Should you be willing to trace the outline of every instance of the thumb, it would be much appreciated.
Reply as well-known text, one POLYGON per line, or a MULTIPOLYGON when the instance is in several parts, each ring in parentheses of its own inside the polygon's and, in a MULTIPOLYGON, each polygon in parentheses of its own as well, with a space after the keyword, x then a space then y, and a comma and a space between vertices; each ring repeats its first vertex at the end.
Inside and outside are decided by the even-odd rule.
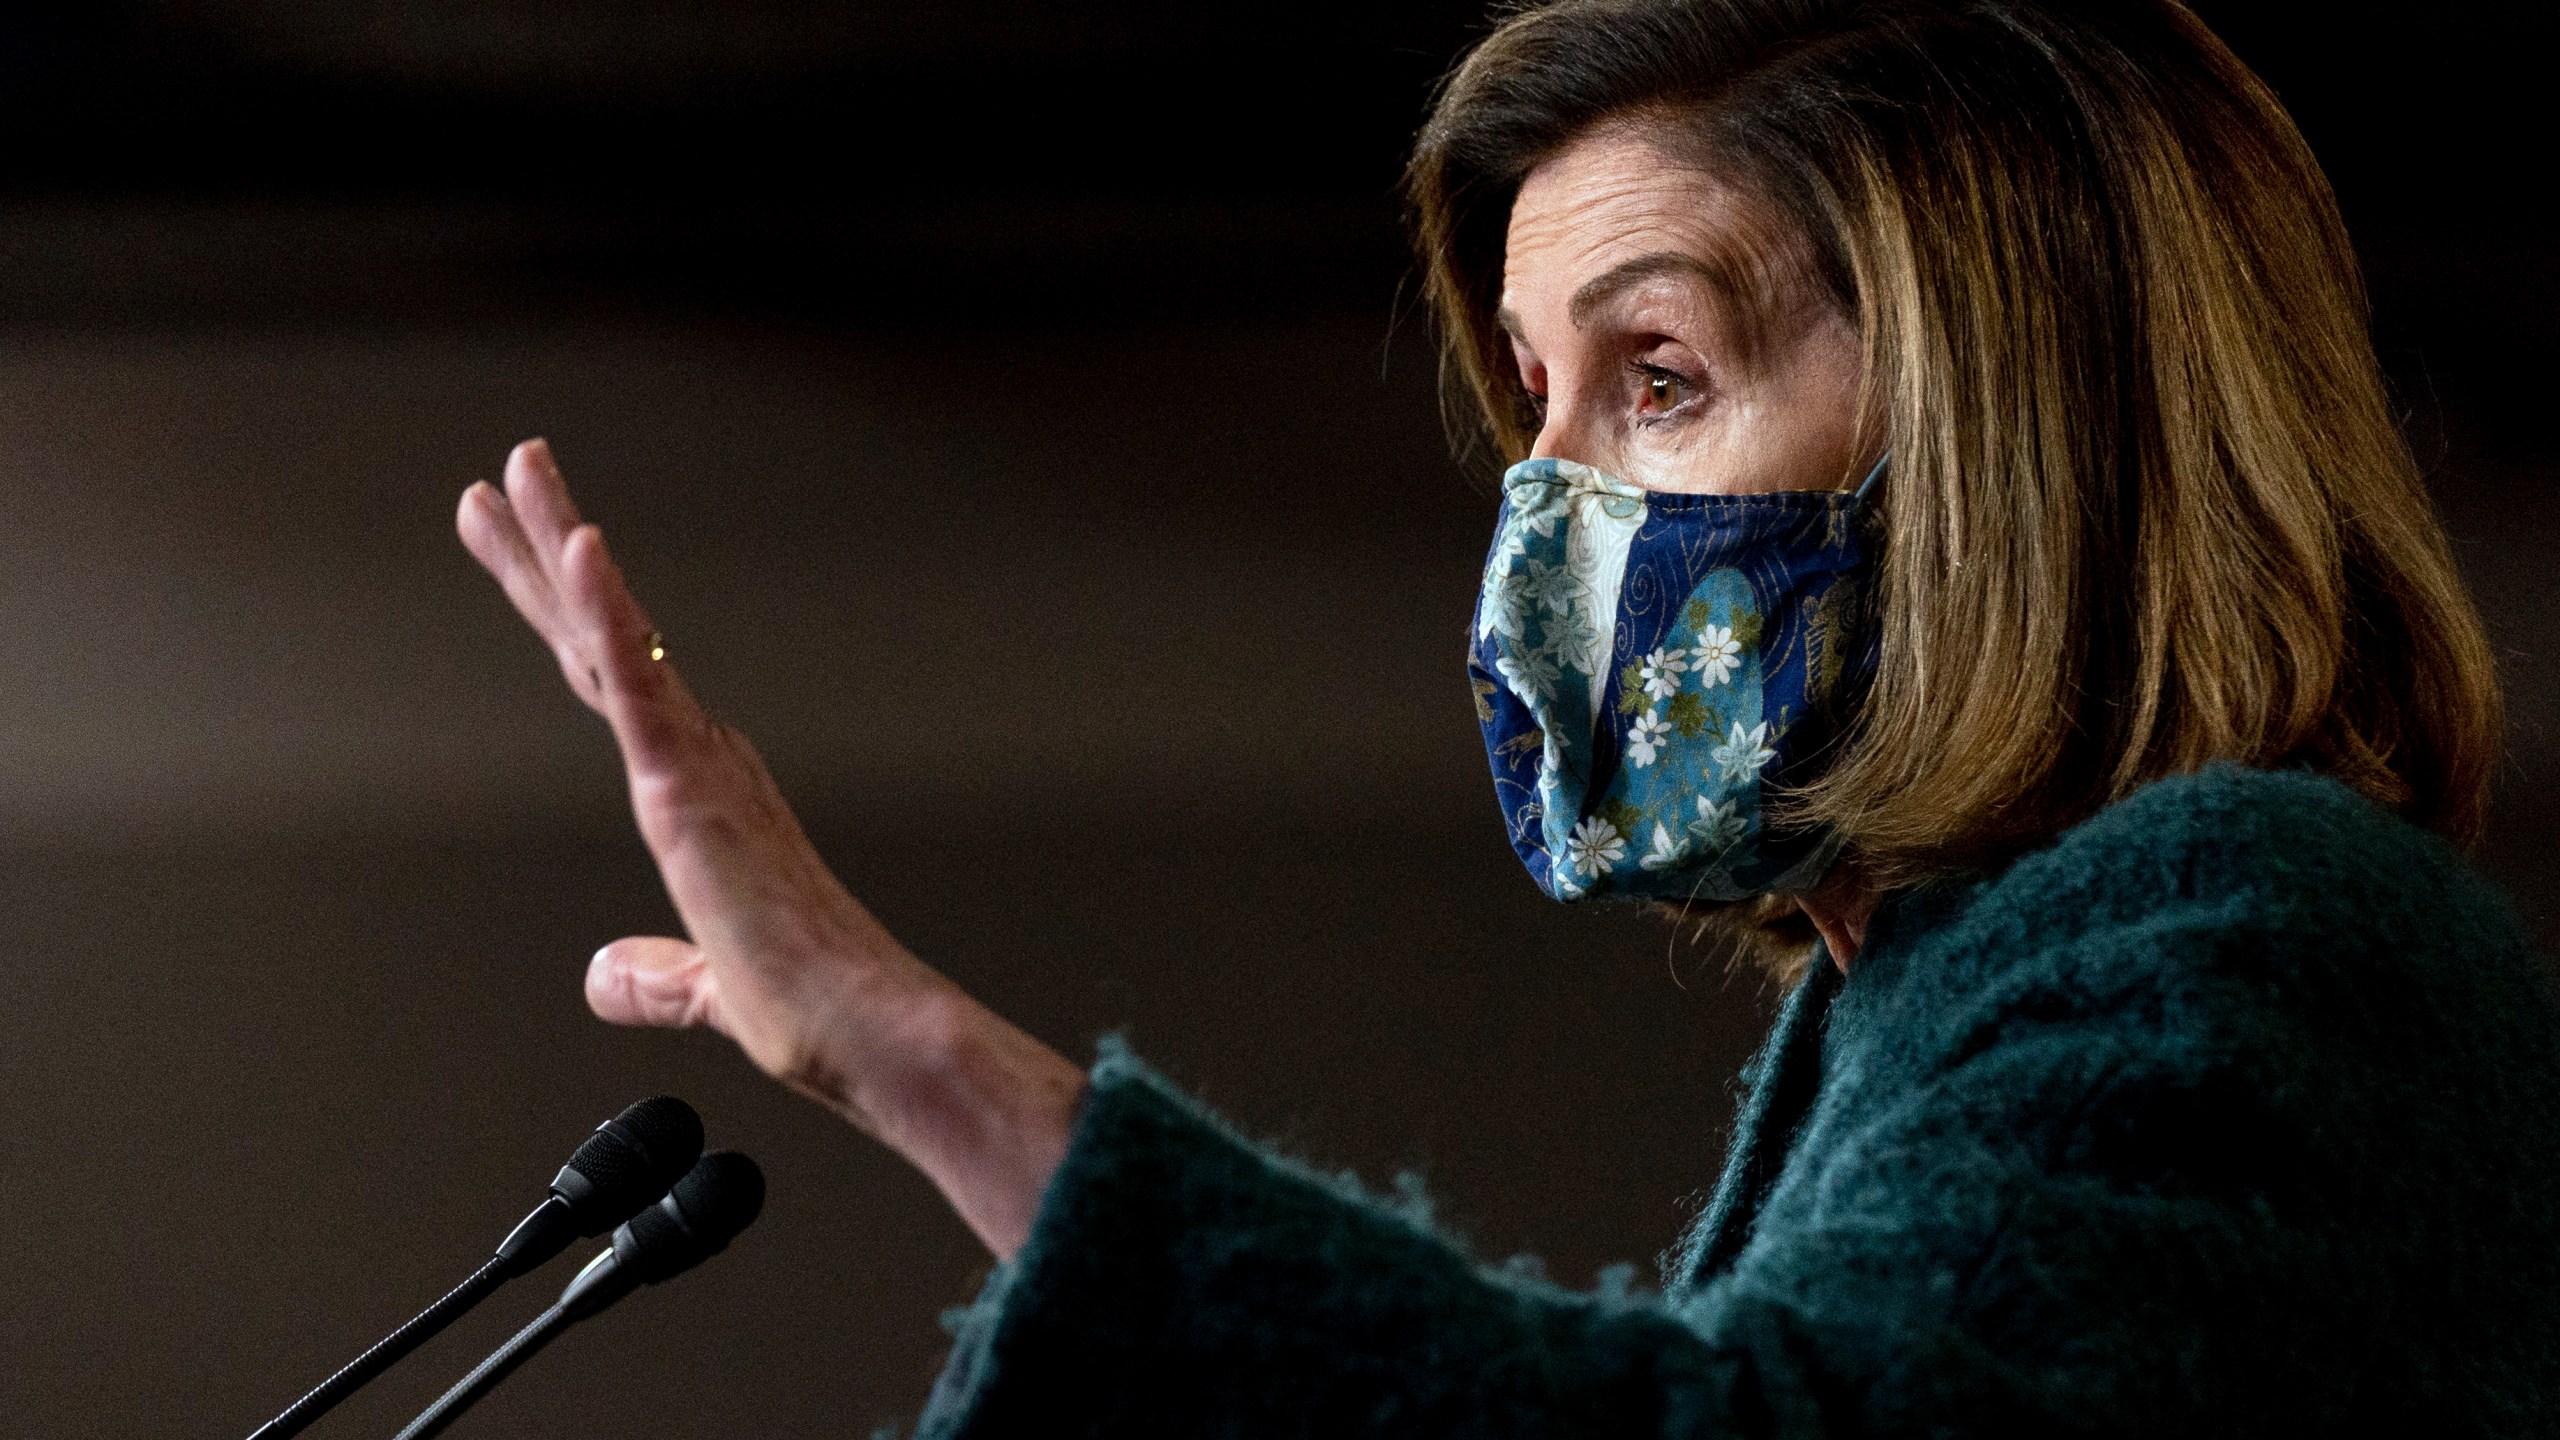
POLYGON ((680 1028, 712 1023, 714 1003, 713 976, 699 948, 685 941, 662 937, 625 937, 603 947, 592 958, 585 977, 585 995, 596 1016, 615 1024, 680 1028))

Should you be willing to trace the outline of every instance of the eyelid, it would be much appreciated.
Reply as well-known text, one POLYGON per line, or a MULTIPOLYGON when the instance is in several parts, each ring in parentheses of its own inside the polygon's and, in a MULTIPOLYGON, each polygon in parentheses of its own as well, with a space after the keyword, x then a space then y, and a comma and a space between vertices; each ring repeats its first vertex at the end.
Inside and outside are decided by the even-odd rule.
POLYGON ((1629 373, 1639 379, 1640 386, 1655 378, 1669 378, 1684 387, 1688 393, 1670 407, 1660 410, 1647 410, 1648 397, 1639 391, 1637 399, 1637 424, 1657 423, 1683 415, 1709 393, 1705 377, 1673 366, 1631 358, 1628 364, 1629 373))

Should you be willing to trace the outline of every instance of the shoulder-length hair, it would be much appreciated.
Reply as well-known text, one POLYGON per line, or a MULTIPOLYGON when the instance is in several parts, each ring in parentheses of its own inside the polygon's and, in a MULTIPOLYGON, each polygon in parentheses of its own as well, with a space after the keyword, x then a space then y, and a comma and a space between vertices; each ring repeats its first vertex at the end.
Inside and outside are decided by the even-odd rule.
POLYGON ((2461 843, 2477 837, 2501 739, 2494 657, 2386 397, 2354 256, 2325 177, 2272 92, 2186 9, 2164 0, 1565 0, 1512 14, 1446 81, 1406 174, 1417 245, 1445 345, 1444 380, 1507 461, 1528 454, 1535 428, 1509 346, 1496 325, 1508 212, 1525 175, 1598 124, 1637 124, 1670 154, 1756 193, 1798 227, 1812 272, 1864 337, 1863 420, 1893 459, 1882 490, 1881 667, 1859 723, 1826 776, 1791 798, 1797 820, 1834 826, 1879 876, 1901 878, 1988 862, 2035 844, 2149 781, 2217 760, 2318 769, 2461 843))

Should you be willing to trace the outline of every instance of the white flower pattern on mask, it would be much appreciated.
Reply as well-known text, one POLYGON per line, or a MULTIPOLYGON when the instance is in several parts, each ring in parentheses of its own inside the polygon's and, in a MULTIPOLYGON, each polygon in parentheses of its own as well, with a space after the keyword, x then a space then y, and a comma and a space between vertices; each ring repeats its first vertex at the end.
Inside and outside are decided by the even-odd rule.
POLYGON ((1731 723, 1728 739, 1715 748, 1711 757, 1724 779, 1755 777, 1775 755, 1766 745, 1768 727, 1765 721, 1746 733, 1739 721, 1731 723))
POLYGON ((1592 618, 1584 609, 1578 607, 1568 613, 1544 621, 1544 648, 1561 659, 1587 657, 1600 644, 1601 638, 1592 618))
POLYGON ((1664 825, 1657 823, 1653 830, 1651 846, 1638 862, 1642 868, 1651 871, 1659 871, 1677 864, 1682 857, 1668 830, 1664 825))
POLYGON ((1522 698, 1542 703, 1551 699, 1554 687, 1560 678, 1560 668, 1551 650, 1543 647, 1498 657, 1495 668, 1522 698))
POLYGON ((1542 562, 1525 558, 1520 570, 1525 588, 1524 605, 1533 605, 1554 616, 1569 616, 1576 612, 1576 603, 1587 591, 1587 586, 1566 564, 1542 562))
POLYGON ((1573 870, 1595 877, 1623 858, 1626 850, 1624 839, 1613 824, 1597 817, 1586 817, 1576 825, 1566 841, 1566 862, 1573 870))
POLYGON ((1669 720, 1656 712, 1649 710, 1637 716, 1628 734, 1627 749, 1629 763, 1639 769, 1655 763, 1660 747, 1668 740, 1672 728, 1669 720))
POLYGON ((1680 689, 1680 677, 1687 668, 1684 652, 1676 650, 1656 649, 1644 657, 1639 666, 1639 678, 1644 692, 1654 700, 1666 700, 1680 689))
POLYGON ((1709 624, 1700 629, 1696 646, 1690 653, 1691 661, 1705 686, 1711 687, 1726 684, 1739 661, 1740 647, 1731 628, 1709 624))
POLYGON ((1745 827, 1745 818, 1740 814, 1738 801, 1730 800, 1720 803, 1705 795, 1695 797, 1699 818, 1689 823, 1688 830, 1711 855, 1719 855, 1740 841, 1745 827))
POLYGON ((1486 632, 1498 634, 1512 641, 1522 641, 1529 616, 1529 599, 1524 582, 1516 573, 1504 573, 1487 585, 1482 602, 1482 626, 1486 632))

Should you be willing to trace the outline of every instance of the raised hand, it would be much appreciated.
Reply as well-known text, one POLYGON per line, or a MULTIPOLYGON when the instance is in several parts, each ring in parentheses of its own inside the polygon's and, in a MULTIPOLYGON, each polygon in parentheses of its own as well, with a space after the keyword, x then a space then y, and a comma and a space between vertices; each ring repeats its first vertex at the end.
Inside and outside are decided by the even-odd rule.
POLYGON ((464 492, 456 524, 464 542, 552 651, 574 693, 608 722, 623 757, 636 821, 690 938, 626 937, 599 950, 586 973, 586 998, 599 1017, 621 1024, 708 1026, 730 1037, 767 1073, 823 1102, 919 1165, 999 1256, 1018 1249, 1064 1145, 1083 1075, 1062 1057, 982 1007, 899 945, 823 864, 746 738, 707 713, 686 688, 607 551, 600 529, 580 519, 546 443, 535 439, 510 454, 503 491, 483 481, 464 492))

